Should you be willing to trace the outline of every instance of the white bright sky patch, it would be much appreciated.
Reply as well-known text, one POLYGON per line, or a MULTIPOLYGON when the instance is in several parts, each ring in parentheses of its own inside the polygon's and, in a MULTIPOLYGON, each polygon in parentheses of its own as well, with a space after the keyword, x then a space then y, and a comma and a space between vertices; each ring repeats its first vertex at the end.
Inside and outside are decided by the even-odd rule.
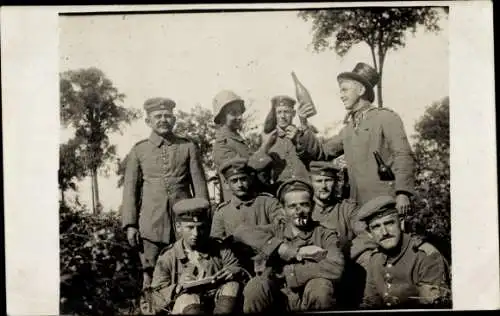
MULTIPOLYGON (((357 62, 362 61, 371 64, 372 60, 368 47, 364 44, 357 45, 342 59, 332 51, 314 53, 310 44, 312 39, 311 24, 297 17, 297 11, 277 12, 204 13, 91 16, 68 16, 60 18, 60 71, 92 67, 100 68, 121 92, 127 95, 123 106, 141 108, 146 98, 158 96, 170 97, 177 102, 177 109, 188 111, 197 104, 212 109, 212 97, 221 89, 232 89, 246 100, 253 100, 251 111, 256 111, 256 123, 262 122, 269 108, 271 97, 278 94, 295 95, 291 74, 292 69, 310 92, 315 102, 319 114, 310 120, 321 131, 339 124, 345 113, 339 99, 336 77, 339 72, 352 70, 357 62)), ((440 23, 442 30, 439 34, 429 33, 419 30, 415 36, 408 35, 406 47, 388 53, 384 69, 383 86, 384 105, 397 111, 403 119, 408 136, 414 135, 414 124, 432 102, 448 95, 448 20, 444 17, 440 23)), ((117 145, 118 155, 123 158, 134 144, 150 134, 142 119, 125 128, 124 135, 111 135, 111 142, 117 145)), ((117 178, 113 173, 109 178, 99 177, 101 203, 105 210, 118 208, 121 202, 121 189, 116 188, 117 178)), ((79 184, 80 200, 90 205, 90 178, 79 184)), ((72 136, 70 132, 62 130, 62 143, 72 136)))

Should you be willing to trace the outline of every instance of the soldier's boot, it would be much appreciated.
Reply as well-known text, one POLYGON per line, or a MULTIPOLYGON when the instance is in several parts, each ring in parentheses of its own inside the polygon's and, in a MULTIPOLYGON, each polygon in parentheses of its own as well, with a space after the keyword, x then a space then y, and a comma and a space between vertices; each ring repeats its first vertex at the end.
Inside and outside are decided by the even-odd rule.
POLYGON ((224 284, 220 287, 216 296, 217 297, 215 305, 213 312, 215 314, 227 314, 232 313, 235 309, 237 303, 237 299, 239 291, 240 291, 240 287, 239 283, 235 281, 231 281, 224 284))
POLYGON ((301 305, 301 309, 309 311, 330 310, 334 308, 336 304, 335 292, 333 283, 329 280, 320 278, 316 278, 309 281, 304 288, 301 305))

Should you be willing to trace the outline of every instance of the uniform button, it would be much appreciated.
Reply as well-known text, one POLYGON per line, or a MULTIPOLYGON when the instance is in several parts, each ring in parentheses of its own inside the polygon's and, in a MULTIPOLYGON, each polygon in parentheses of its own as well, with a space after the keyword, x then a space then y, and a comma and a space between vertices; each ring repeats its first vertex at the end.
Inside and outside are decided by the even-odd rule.
POLYGON ((387 291, 386 293, 385 291, 384 296, 388 296, 389 295, 387 291))
POLYGON ((387 287, 390 288, 391 286, 391 284, 389 283, 387 283, 387 287))
POLYGON ((391 275, 388 273, 386 273, 385 276, 386 278, 390 278, 391 275))
POLYGON ((387 266, 389 268, 393 267, 391 266, 393 265, 389 263, 387 266))
POLYGON ((391 303, 389 302, 386 303, 387 306, 391 306, 391 303))
POLYGON ((266 243, 271 244, 273 242, 270 240, 266 243))

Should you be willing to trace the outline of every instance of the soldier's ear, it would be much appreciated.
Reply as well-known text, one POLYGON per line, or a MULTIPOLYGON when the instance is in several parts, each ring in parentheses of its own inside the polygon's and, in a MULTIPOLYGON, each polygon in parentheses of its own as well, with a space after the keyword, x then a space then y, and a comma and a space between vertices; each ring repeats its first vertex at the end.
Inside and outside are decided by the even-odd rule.
POLYGON ((175 223, 175 227, 178 233, 179 231, 180 233, 181 227, 181 223, 177 222, 175 223))
POLYGON ((359 95, 363 96, 365 94, 366 90, 365 86, 362 84, 358 82, 357 83, 358 87, 359 95))
POLYGON ((296 113, 296 110, 292 108, 292 117, 295 117, 296 113))

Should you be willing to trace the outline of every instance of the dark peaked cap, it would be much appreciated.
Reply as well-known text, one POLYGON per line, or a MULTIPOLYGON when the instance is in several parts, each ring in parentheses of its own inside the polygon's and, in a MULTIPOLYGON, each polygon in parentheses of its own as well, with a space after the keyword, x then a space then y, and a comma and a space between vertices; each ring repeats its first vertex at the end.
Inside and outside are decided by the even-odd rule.
POLYGON ((189 199, 184 199, 179 201, 173 205, 172 209, 176 216, 178 221, 201 222, 208 220, 208 210, 210 206, 209 202, 203 198, 191 198, 189 199))
POLYGON ((144 105, 144 109, 148 114, 153 111, 156 110, 169 110, 171 111, 176 105, 176 103, 172 100, 168 98, 156 97, 155 98, 151 98, 145 101, 144 105))
POLYGON ((367 202, 359 209, 358 214, 359 214, 358 218, 359 220, 367 222, 376 217, 383 216, 394 213, 398 212, 395 207, 396 203, 395 199, 391 196, 387 196, 379 196, 372 199, 367 202))

